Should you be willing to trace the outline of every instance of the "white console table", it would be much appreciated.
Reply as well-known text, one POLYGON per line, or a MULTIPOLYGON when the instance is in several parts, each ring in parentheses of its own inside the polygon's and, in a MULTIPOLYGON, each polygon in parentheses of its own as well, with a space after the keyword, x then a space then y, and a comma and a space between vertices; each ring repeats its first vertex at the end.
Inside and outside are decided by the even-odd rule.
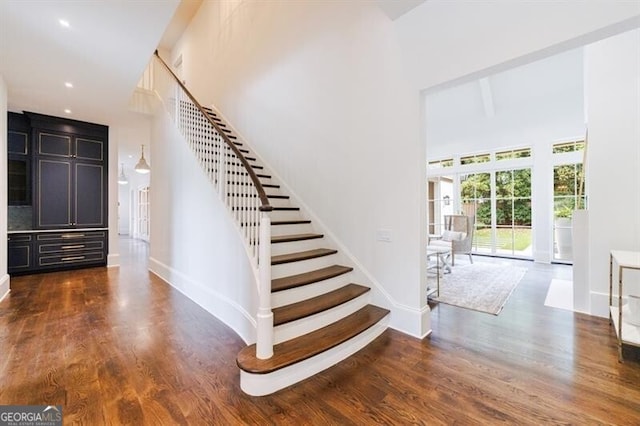
POLYGON ((640 270, 640 252, 616 250, 610 250, 610 257, 609 295, 610 315, 610 319, 614 326, 618 340, 618 353, 619 361, 623 362, 622 351, 622 345, 625 344, 636 346, 640 346, 640 326, 631 323, 625 320, 625 315, 629 315, 628 306, 623 307, 622 303, 623 285, 623 273, 624 269, 631 269, 640 270), (613 306, 613 271, 614 263, 618 265, 618 302, 617 306, 613 306))

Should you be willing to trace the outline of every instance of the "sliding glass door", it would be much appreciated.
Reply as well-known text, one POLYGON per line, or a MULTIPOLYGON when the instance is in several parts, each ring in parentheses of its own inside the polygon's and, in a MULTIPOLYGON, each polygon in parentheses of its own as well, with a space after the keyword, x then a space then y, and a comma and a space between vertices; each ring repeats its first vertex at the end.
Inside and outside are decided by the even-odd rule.
POLYGON ((496 204, 495 213, 496 219, 496 231, 495 252, 502 255, 522 257, 532 257, 532 235, 531 226, 532 222, 531 201, 531 168, 500 171, 495 172, 496 204))
POLYGON ((483 253, 488 254, 492 253, 492 226, 491 189, 491 173, 481 173, 465 174, 460 176, 460 193, 462 213, 466 215, 475 216, 475 223, 476 227, 472 244, 472 251, 479 253, 483 253))

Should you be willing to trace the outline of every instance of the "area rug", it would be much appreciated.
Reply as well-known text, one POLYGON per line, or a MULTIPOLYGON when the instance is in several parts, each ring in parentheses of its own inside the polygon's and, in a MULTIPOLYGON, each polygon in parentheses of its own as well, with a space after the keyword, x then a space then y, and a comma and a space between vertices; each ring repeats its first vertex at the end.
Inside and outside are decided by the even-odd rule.
MULTIPOLYGON (((505 264, 477 263, 473 264, 456 266, 452 268, 452 273, 444 274, 440 279, 440 293, 438 298, 434 292, 432 299, 439 302, 477 311, 498 315, 517 285, 528 269, 505 264)), ((428 274, 428 288, 436 288, 436 274, 428 274)))
POLYGON ((573 281, 557 279, 552 279, 548 291, 544 304, 547 306, 562 309, 573 311, 573 281))

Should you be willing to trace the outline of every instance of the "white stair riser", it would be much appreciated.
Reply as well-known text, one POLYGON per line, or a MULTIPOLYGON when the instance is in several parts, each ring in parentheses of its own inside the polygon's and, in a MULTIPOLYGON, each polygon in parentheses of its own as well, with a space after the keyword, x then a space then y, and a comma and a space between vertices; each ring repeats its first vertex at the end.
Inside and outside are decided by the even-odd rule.
POLYGON ((324 238, 316 238, 314 239, 288 242, 274 243, 271 244, 271 255, 278 255, 291 253, 315 249, 324 247, 324 238))
POLYGON ((323 256, 323 257, 277 265, 272 265, 271 270, 273 279, 304 273, 323 268, 337 264, 336 260, 337 256, 333 255, 323 256))
POLYGON ((294 224, 292 225, 272 225, 271 232, 272 236, 288 235, 297 234, 312 233, 313 231, 311 224, 294 224))
MULTIPOLYGON (((274 207, 287 207, 291 206, 289 199, 269 198, 269 204, 274 207)), ((270 193, 272 192, 268 191, 266 192, 270 193)))
POLYGON ((241 388, 245 393, 254 396, 261 396, 270 394, 307 378, 334 365, 360 350, 370 343, 384 332, 388 326, 390 314, 381 320, 381 321, 349 340, 331 349, 306 360, 268 374, 253 374, 241 370, 240 382, 241 388))
POLYGON ((300 211, 296 210, 292 211, 277 211, 275 210, 270 213, 270 217, 272 221, 277 220, 302 220, 301 216, 300 211))
POLYGON ((276 344, 292 339, 319 329, 340 320, 362 308, 370 302, 371 296, 369 291, 356 298, 330 309, 302 319, 288 323, 280 325, 274 328, 274 344, 276 344))
POLYGON ((318 296, 345 286, 353 281, 352 273, 345 273, 345 274, 325 280, 298 287, 271 293, 271 299, 272 307, 278 307, 287 305, 318 296))

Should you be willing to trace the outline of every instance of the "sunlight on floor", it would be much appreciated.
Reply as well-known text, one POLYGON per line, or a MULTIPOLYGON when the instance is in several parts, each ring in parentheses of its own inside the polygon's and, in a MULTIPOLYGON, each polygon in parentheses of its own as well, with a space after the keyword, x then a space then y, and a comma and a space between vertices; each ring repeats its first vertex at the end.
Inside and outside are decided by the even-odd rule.
POLYGON ((549 288, 545 301, 545 306, 563 309, 573 311, 573 282, 568 280, 556 279, 552 279, 549 288))

